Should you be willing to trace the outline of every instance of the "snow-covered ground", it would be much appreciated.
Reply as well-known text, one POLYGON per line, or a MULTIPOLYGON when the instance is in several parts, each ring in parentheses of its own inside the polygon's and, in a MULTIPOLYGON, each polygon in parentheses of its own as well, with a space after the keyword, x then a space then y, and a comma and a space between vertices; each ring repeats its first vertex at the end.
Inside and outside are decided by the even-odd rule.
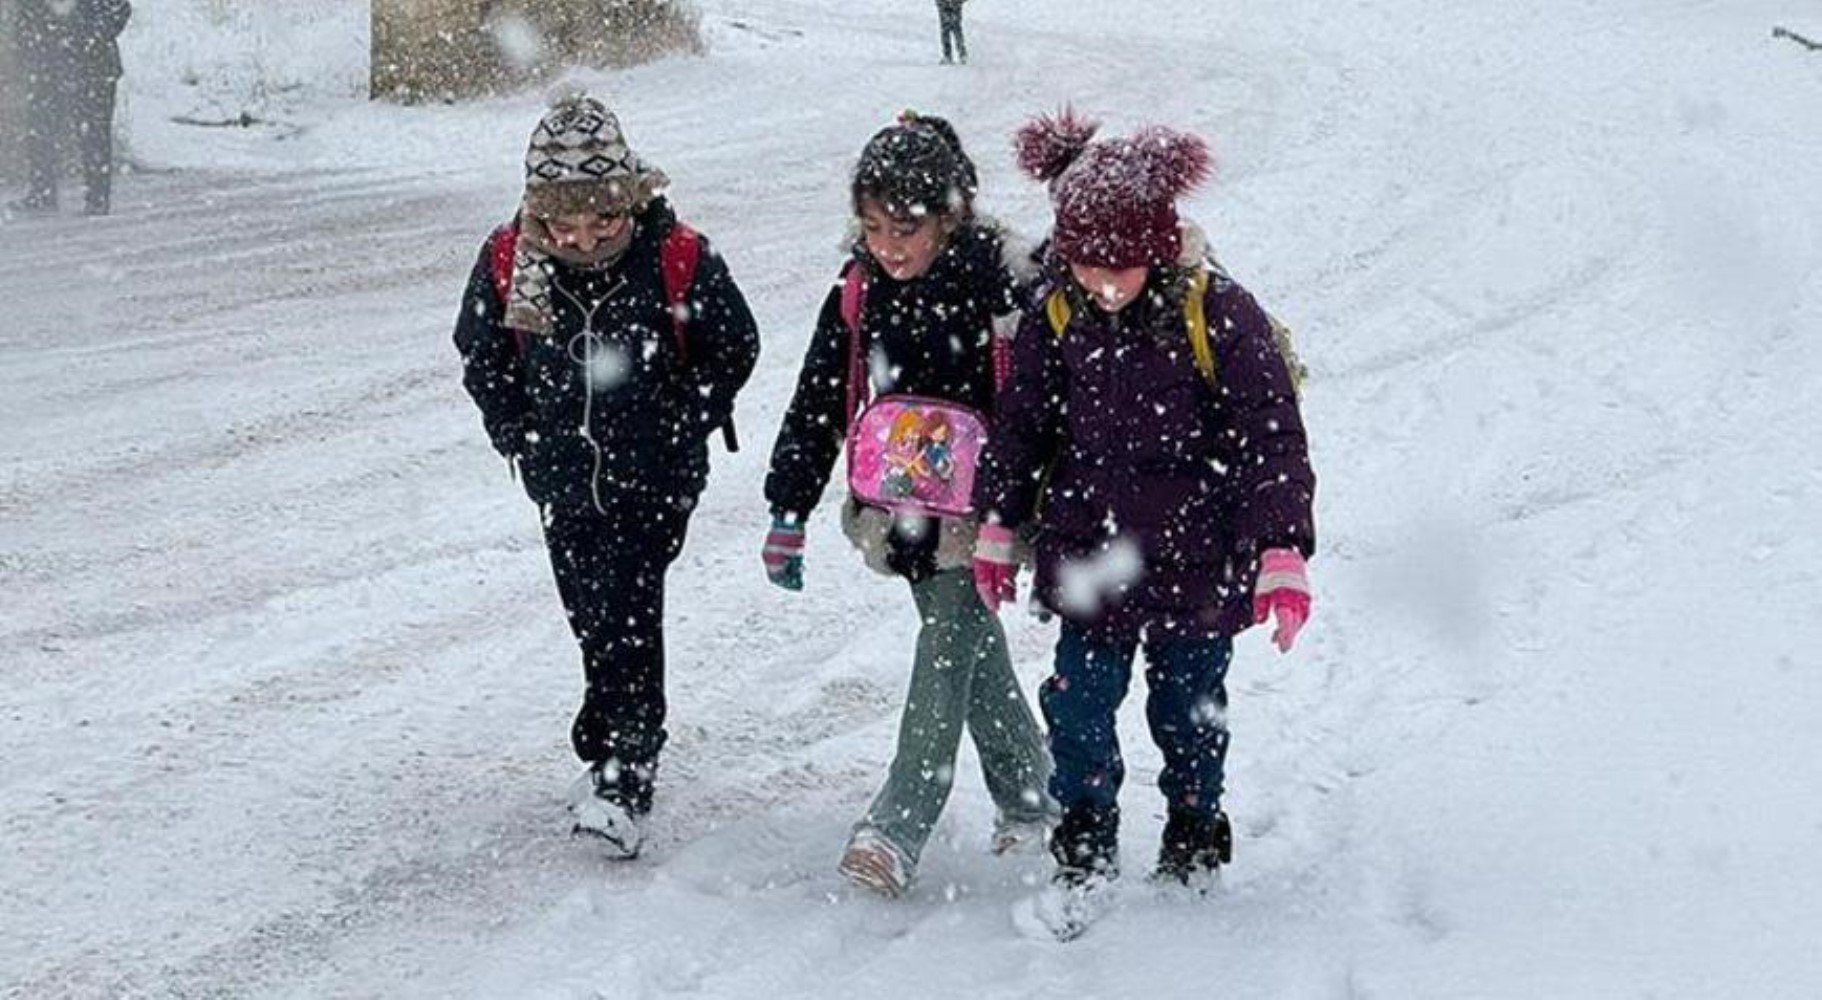
MULTIPOLYGON (((970 66, 937 66, 934 10, 901 0, 703 0, 708 56, 583 77, 621 110, 636 148, 671 172, 681 212, 718 240, 760 317, 766 352, 738 411, 747 450, 722 456, 672 586, 672 729, 653 844, 639 863, 612 865, 566 835, 567 722, 580 677, 529 508, 486 447, 447 338, 461 283, 480 237, 511 208, 538 95, 419 110, 363 104, 363 4, 143 0, 127 39, 127 127, 138 172, 122 180, 114 218, 0 222, 0 801, 0 989, 9 997, 1691 997, 1822 996, 1822 469, 1812 437, 1822 416, 1822 56, 1769 36, 1774 23, 1822 36, 1822 21, 1764 0, 1329 0, 1088 2, 987 0, 969 6, 970 66), (760 572, 763 463, 844 229, 846 165, 870 132, 906 104, 952 116, 981 161, 987 206, 1030 231, 1044 225, 1044 192, 1012 170, 1007 136, 1025 116, 1069 101, 1121 130, 1158 120, 1208 135, 1223 168, 1191 206, 1236 274, 1296 327, 1313 374, 1305 402, 1321 481, 1316 620, 1290 658, 1247 635, 1233 673, 1235 860, 1219 896, 1194 903, 1130 887, 1113 918, 1067 947, 1022 936, 1011 913, 1045 874, 1042 858, 992 859, 984 850, 991 805, 970 769, 909 900, 858 897, 831 870, 846 829, 884 772, 915 624, 903 587, 867 575, 824 515, 812 523, 806 592, 775 592, 760 572), (173 124, 243 112, 263 119, 247 129, 173 124)), ((1156 844, 1156 757, 1130 708, 1127 861, 1140 871, 1156 844)), ((1034 687, 1047 665, 1049 626, 1012 622, 1020 674, 1034 687)))

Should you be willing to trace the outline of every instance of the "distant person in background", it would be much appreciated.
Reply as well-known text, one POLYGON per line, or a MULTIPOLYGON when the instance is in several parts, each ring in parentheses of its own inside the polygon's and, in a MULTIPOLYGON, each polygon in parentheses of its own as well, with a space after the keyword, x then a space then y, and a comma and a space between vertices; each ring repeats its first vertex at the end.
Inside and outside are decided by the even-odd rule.
POLYGON ((968 58, 962 23, 962 11, 965 0, 937 0, 943 55, 943 63, 948 64, 958 61, 965 64, 968 58))
POLYGON ((113 123, 117 84, 123 70, 117 41, 132 13, 129 0, 15 0, 15 35, 26 86, 26 147, 30 173, 26 197, 12 207, 26 212, 48 212, 56 210, 61 146, 73 140, 79 149, 85 180, 85 213, 96 217, 110 211, 113 164, 113 123))

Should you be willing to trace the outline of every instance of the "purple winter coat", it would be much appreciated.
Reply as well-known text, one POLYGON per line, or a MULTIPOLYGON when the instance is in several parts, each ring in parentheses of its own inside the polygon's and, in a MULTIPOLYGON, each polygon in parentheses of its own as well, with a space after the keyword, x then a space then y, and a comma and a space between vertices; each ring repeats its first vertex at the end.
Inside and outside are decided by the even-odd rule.
POLYGON ((975 490, 975 507, 1016 530, 1035 526, 1036 594, 1041 604, 1105 642, 1128 642, 1140 637, 1234 635, 1253 624, 1251 600, 1259 553, 1274 547, 1314 553, 1312 505, 1315 484, 1303 424, 1287 368, 1273 341, 1268 318, 1249 293, 1216 270, 1205 297, 1218 388, 1212 388, 1195 364, 1180 298, 1164 288, 1167 272, 1157 271, 1140 298, 1113 316, 1096 308, 1064 277, 1073 315, 1062 337, 1054 333, 1041 302, 1028 311, 1015 342, 1013 382, 1002 396, 975 490))

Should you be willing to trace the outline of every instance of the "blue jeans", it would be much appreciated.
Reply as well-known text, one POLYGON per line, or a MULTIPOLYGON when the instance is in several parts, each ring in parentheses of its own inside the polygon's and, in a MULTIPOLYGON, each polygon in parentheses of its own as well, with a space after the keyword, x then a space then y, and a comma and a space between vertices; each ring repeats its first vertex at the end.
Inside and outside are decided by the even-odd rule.
MULTIPOLYGON (((1137 643, 1101 643, 1090 640, 1084 629, 1064 621, 1056 649, 1054 674, 1041 687, 1040 702, 1049 730, 1054 769, 1049 789, 1064 811, 1083 806, 1115 807, 1125 771, 1116 729, 1116 712, 1128 689, 1137 643)), ((1224 682, 1232 651, 1231 639, 1213 638, 1146 640, 1147 717, 1153 739, 1163 754, 1164 767, 1158 783, 1169 806, 1211 816, 1220 806, 1229 736, 1226 724, 1227 697, 1224 682)))

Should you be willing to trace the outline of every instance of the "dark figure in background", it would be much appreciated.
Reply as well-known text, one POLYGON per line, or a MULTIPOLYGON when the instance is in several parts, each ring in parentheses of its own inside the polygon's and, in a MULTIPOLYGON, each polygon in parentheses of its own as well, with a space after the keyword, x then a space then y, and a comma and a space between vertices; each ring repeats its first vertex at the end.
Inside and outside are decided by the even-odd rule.
POLYGON ((937 0, 943 53, 943 63, 948 64, 959 60, 962 64, 967 62, 967 50, 962 28, 962 11, 965 0, 937 0))
POLYGON ((113 123, 116 89, 123 70, 117 41, 132 13, 129 0, 15 0, 15 31, 26 87, 26 144, 30 173, 28 194, 16 207, 29 211, 50 211, 56 208, 61 143, 73 140, 79 146, 86 187, 85 213, 104 216, 110 208, 113 161, 113 123))

